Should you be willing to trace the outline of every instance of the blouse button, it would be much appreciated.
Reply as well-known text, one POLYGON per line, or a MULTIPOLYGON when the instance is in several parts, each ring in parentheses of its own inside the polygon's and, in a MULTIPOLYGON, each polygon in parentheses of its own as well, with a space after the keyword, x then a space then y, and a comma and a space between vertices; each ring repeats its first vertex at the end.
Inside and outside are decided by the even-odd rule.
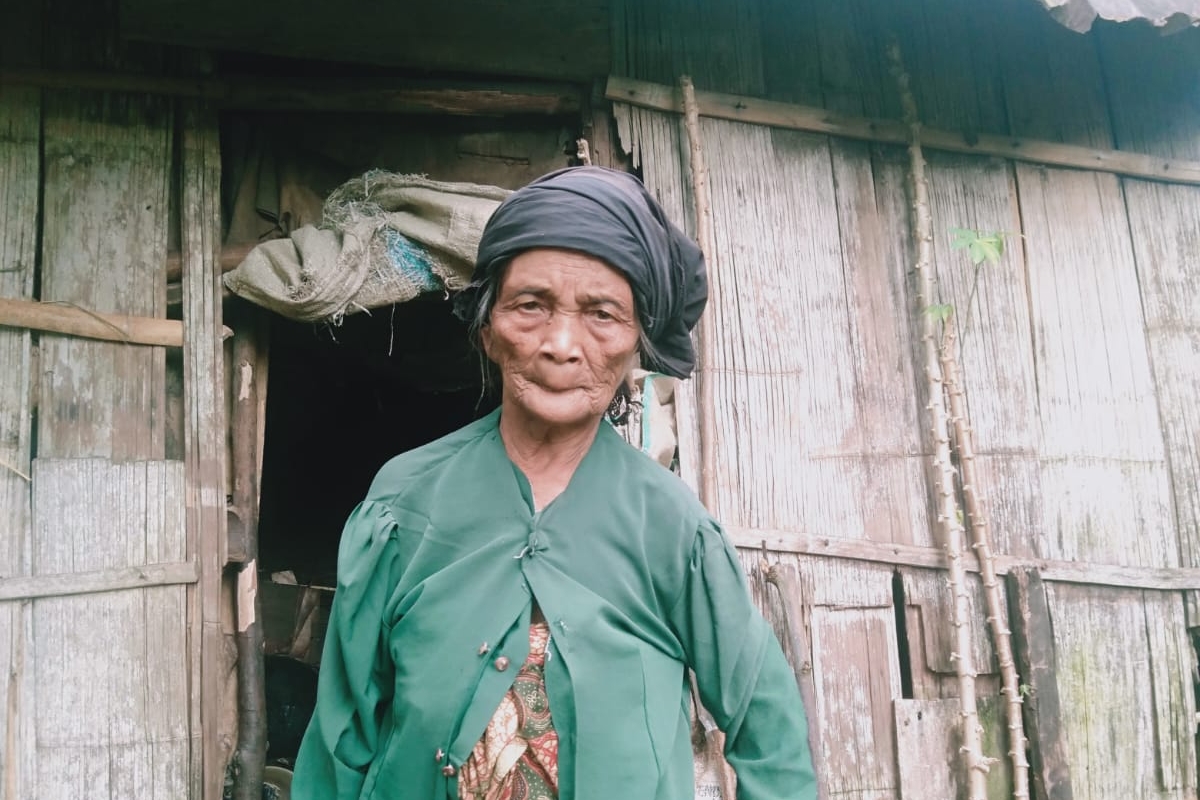
POLYGON ((497 671, 504 672, 508 667, 510 662, 508 658, 504 656, 500 656, 494 660, 494 667, 497 671))
POLYGON ((435 762, 440 763, 445 757, 445 753, 440 747, 435 753, 435 762))
POLYGON ((477 651, 480 656, 486 655, 490 649, 488 642, 483 642, 479 647, 477 651))
POLYGON ((443 767, 441 771, 444 776, 448 777, 454 777, 456 773, 456 768, 452 765, 448 764, 443 767))

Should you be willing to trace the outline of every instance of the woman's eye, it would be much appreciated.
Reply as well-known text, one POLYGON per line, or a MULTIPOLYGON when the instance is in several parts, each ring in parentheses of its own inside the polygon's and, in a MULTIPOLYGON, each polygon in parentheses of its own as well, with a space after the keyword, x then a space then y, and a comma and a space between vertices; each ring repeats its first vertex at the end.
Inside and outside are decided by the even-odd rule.
POLYGON ((540 309, 540 303, 536 301, 526 301, 518 304, 517 309, 524 311, 536 311, 540 309))
POLYGON ((592 312, 594 318, 601 321, 611 321, 616 318, 610 313, 604 310, 597 309, 592 312))

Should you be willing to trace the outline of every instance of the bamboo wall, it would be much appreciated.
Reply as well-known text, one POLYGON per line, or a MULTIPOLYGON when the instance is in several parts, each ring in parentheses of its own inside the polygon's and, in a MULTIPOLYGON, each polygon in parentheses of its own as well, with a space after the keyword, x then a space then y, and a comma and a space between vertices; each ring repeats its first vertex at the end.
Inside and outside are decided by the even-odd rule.
MULTIPOLYGON (((1160 568, 1198 567, 1200 428, 1194 400, 1200 390, 1200 189, 981 157, 928 152, 935 233, 934 257, 941 301, 955 305, 969 407, 996 551, 1044 569, 1048 617, 1034 623, 1050 665, 1033 687, 1061 703, 1061 734, 1046 729, 1041 796, 1067 797, 1059 768, 1068 767, 1075 798, 1195 798, 1194 661, 1182 582, 1162 583, 1160 568), (951 250, 949 229, 1012 232, 1002 264, 983 267, 967 314, 974 270, 963 253, 951 250)), ((899 148, 715 119, 701 119, 715 223, 714 307, 719 335, 706 364, 719 408, 717 513, 743 547, 747 569, 757 573, 761 542, 800 572, 824 742, 817 762, 832 798, 954 798, 956 702, 949 592, 938 563, 924 409, 927 393, 916 350, 906 153, 899 148)), ((1165 158, 1200 158, 1200 107, 1193 96, 1200 65, 1197 31, 1167 39, 1133 26, 1074 35, 1029 2, 668 2, 615 4, 614 73, 670 85, 687 72, 699 88, 817 106, 842 113, 899 119, 899 98, 886 67, 885 46, 895 35, 905 55, 924 124, 933 127, 1135 151, 1165 158)), ((618 123, 650 187, 679 219, 693 219, 687 144, 678 115, 617 105, 618 123)), ((973 615, 980 693, 997 695, 997 672, 976 581, 973 615)), ((990 756, 1005 754, 997 705, 984 703, 990 756)), ((1003 796, 1007 775, 1003 762, 989 779, 992 796, 1003 796)), ((1047 705, 1030 702, 1043 727, 1053 724, 1047 705)))
MULTIPOLYGON (((214 693, 215 670, 201 670, 201 657, 219 657, 219 573, 208 572, 199 584, 204 543, 192 508, 213 500, 224 524, 223 470, 205 484, 193 463, 198 441, 206 436, 223 446, 223 422, 212 426, 195 391, 187 403, 189 443, 170 443, 167 348, 120 340, 128 334, 106 322, 108 340, 0 327, 0 627, 0 793, 10 799, 199 797, 203 780, 219 796, 224 761, 215 759, 216 724, 201 746, 200 698, 214 693), (201 752, 217 767, 204 771, 201 752)), ((189 164, 187 123, 172 98, 86 90, 38 90, 2 84, 0 93, 0 297, 48 302, 47 309, 71 307, 93 320, 113 313, 164 322, 167 315, 166 261, 169 238, 179 239, 180 227, 203 232, 206 221, 173 205, 172 188, 178 166, 189 164)), ((126 47, 117 40, 114 6, 66 0, 48 0, 5 11, 3 65, 156 74, 168 69, 162 49, 126 47)), ((220 311, 210 299, 206 320, 196 327, 194 306, 183 310, 190 337, 172 327, 196 382, 194 346, 202 335, 220 353, 220 311)), ((219 397, 224 390, 217 371, 201 367, 203 379, 219 397)), ((185 272, 193 282, 204 279, 196 258, 185 254, 185 272)), ((206 186, 215 203, 215 174, 206 186)))

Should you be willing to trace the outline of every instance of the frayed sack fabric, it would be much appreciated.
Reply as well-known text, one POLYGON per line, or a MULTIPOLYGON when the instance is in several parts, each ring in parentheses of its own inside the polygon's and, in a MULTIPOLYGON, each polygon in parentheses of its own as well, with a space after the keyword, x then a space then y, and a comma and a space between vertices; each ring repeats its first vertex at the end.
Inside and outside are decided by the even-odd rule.
POLYGON ((239 266, 224 277, 225 285, 235 294, 294 320, 336 322, 346 314, 410 300, 424 292, 461 289, 469 282, 483 228, 509 190, 470 183, 437 182, 421 176, 372 171, 348 182, 334 191, 325 202, 321 227, 303 226, 286 238, 266 242, 255 248, 239 266))

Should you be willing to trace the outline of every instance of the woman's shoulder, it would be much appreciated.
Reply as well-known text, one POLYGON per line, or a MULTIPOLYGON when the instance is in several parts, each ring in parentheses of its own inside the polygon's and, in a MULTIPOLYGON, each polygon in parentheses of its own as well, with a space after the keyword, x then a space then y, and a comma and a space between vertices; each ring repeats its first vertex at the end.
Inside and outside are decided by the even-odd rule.
POLYGON ((605 436, 611 457, 618 463, 613 473, 620 476, 620 483, 624 491, 641 494, 648 504, 664 514, 696 524, 708 518, 708 513, 691 487, 676 474, 637 448, 624 441, 615 431, 608 429, 605 436))
POLYGON ((427 444, 400 454, 387 461, 376 475, 367 494, 367 501, 386 502, 439 474, 440 469, 452 461, 465 450, 483 441, 489 437, 497 435, 497 413, 492 413, 427 444))

